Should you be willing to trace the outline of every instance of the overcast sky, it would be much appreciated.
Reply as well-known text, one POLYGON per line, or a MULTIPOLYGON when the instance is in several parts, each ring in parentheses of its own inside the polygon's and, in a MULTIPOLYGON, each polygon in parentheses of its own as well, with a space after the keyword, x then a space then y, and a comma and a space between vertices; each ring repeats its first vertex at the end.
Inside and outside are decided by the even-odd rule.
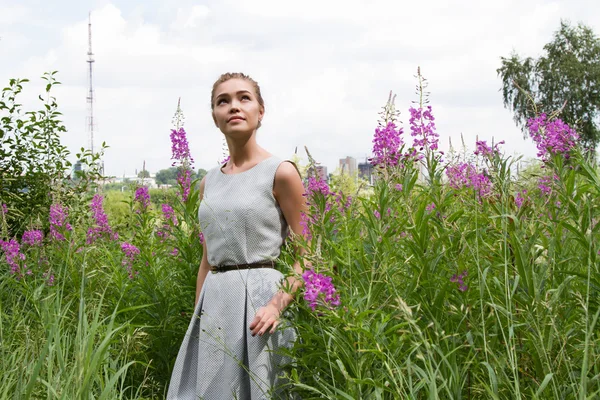
POLYGON ((584 22, 600 35, 600 0, 540 1, 526 0, 460 1, 436 0, 423 1, 375 0, 204 0, 124 0, 120 1, 42 0, 0 0, 0 83, 4 88, 10 78, 29 78, 22 101, 30 108, 39 107, 35 100, 43 91, 42 73, 56 69, 62 85, 55 93, 68 130, 62 141, 74 152, 88 144, 86 125, 88 11, 92 19, 94 63, 96 146, 104 140, 110 147, 105 154, 106 174, 119 176, 141 170, 144 160, 150 173, 170 166, 170 127, 179 96, 186 119, 185 126, 197 168, 213 168, 222 157, 222 134, 215 128, 210 115, 210 88, 222 72, 243 71, 258 80, 266 103, 266 115, 257 138, 263 147, 282 158, 290 158, 297 146, 301 153, 306 145, 316 159, 333 171, 342 157, 352 156, 362 160, 369 155, 379 110, 384 105, 390 90, 397 94, 397 103, 408 136, 408 108, 415 97, 415 77, 418 65, 429 82, 430 99, 444 150, 448 148, 448 138, 458 147, 461 133, 471 148, 477 136, 482 140, 506 140, 505 152, 535 157, 535 148, 514 125, 511 113, 503 107, 498 74, 501 56, 508 56, 513 49, 523 56, 538 57, 563 18, 573 23, 584 22))

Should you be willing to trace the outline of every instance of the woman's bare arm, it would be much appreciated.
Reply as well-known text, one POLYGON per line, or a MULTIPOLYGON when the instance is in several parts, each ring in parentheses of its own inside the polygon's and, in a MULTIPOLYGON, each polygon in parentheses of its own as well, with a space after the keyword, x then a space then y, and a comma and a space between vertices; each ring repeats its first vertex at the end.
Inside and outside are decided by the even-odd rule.
MULTIPOLYGON (((293 235, 302 235, 301 214, 307 211, 306 200, 304 196, 305 190, 301 179, 295 166, 288 162, 283 162, 275 174, 274 193, 275 197, 281 209, 293 235)), ((280 314, 293 300, 293 294, 302 284, 301 279, 291 275, 288 279, 292 294, 279 290, 266 306, 260 308, 249 327, 253 335, 257 334, 262 335, 268 330, 273 334, 278 324, 277 320, 280 314)), ((304 253, 300 250, 296 249, 297 258, 293 266, 299 276, 302 272, 300 258, 304 253)))
MULTIPOLYGON (((197 305, 199 298, 201 290, 207 275, 211 267, 208 262, 207 253, 206 238, 204 238, 203 247, 203 254, 202 258, 197 276, 196 291, 195 302, 195 306, 197 305)), ((200 200, 202 202, 205 185, 205 176, 201 181, 199 190, 200 192, 200 200)))

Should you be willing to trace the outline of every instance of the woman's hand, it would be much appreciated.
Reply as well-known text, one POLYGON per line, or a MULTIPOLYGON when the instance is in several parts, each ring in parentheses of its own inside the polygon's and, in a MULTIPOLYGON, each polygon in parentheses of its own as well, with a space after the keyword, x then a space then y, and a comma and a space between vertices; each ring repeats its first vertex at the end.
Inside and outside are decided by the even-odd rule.
POLYGON ((274 333, 279 322, 280 310, 274 305, 270 303, 265 306, 258 309, 254 319, 249 327, 253 337, 257 334, 261 336, 265 333, 270 329, 269 333, 273 334, 274 333))

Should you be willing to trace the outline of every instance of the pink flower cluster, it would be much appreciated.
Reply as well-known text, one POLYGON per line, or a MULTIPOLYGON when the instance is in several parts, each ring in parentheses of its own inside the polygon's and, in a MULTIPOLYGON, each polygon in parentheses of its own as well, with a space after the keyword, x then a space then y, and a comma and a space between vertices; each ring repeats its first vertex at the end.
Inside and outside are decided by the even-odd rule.
POLYGON ((140 250, 134 245, 126 242, 121 243, 121 248, 124 253, 124 257, 122 261, 122 265, 125 266, 129 274, 129 278, 132 279, 140 272, 137 271, 133 272, 133 264, 135 260, 136 256, 140 254, 140 250))
POLYGON ((485 157, 492 157, 498 154, 499 154, 499 145, 506 143, 504 142, 506 141, 501 141, 494 145, 493 148, 490 146, 488 146, 486 141, 476 141, 476 149, 474 152, 475 155, 481 155, 485 157))
POLYGON ((571 156, 571 152, 575 149, 579 136, 575 130, 559 119, 548 121, 546 114, 542 114, 537 117, 529 119, 527 125, 530 135, 536 144, 538 151, 537 156, 546 162, 552 155, 562 155, 567 159, 571 156))
MULTIPOLYGON (((311 210, 308 214, 302 213, 300 223, 303 228, 302 236, 303 234, 309 241, 312 237, 309 225, 317 223, 322 220, 321 210, 314 206, 320 203, 318 198, 321 196, 325 199, 325 207, 322 213, 329 213, 335 205, 341 214, 344 212, 352 205, 352 197, 348 196, 344 197, 342 193, 336 193, 332 191, 326 182, 318 178, 309 176, 305 194, 304 195, 307 199, 307 205, 312 206, 311 210)), ((331 215, 329 220, 330 224, 335 222, 335 217, 331 215)))
POLYGON ((390 122, 385 128, 380 127, 376 128, 373 140, 373 157, 369 160, 372 165, 381 167, 383 168, 397 165, 400 159, 401 153, 401 147, 404 144, 401 136, 403 132, 402 128, 397 128, 394 123, 390 122))
POLYGON ((171 223, 175 226, 177 226, 178 222, 177 218, 173 209, 170 205, 166 204, 162 204, 162 206, 161 206, 163 214, 165 221, 169 221, 171 223))
POLYGON ((112 240, 118 240, 118 234, 114 232, 109 225, 107 216, 103 208, 103 196, 99 194, 95 194, 91 202, 90 207, 93 213, 94 222, 94 226, 90 227, 87 232, 86 243, 91 244, 105 235, 112 240))
POLYGON ((192 165, 194 161, 190 154, 189 145, 187 139, 187 135, 183 127, 182 127, 177 130, 172 128, 170 136, 172 147, 172 155, 171 159, 176 161, 172 162, 172 166, 176 166, 177 161, 181 162, 187 159, 192 165))
POLYGON ((490 179, 485 173, 478 173, 474 165, 462 162, 457 164, 448 166, 446 170, 446 174, 449 180, 449 184, 452 188, 457 189, 465 187, 469 188, 470 187, 477 191, 480 197, 484 197, 488 195, 492 192, 492 184, 490 179))
POLYGON ((150 197, 149 192, 147 187, 143 186, 140 187, 135 190, 135 195, 134 200, 140 204, 141 211, 145 211, 147 209, 150 204, 150 197))
POLYGON ((436 128, 434 123, 435 119, 432 114, 432 106, 428 106, 424 109, 411 107, 409 111, 411 115, 409 121, 411 128, 411 134, 414 138, 413 143, 413 147, 422 151, 425 149, 436 150, 438 149, 439 135, 435 130, 436 128))
POLYGON ((186 202, 189 196, 191 188, 192 167, 194 162, 193 158, 191 156, 187 139, 187 135, 183 127, 176 129, 172 129, 170 137, 172 146, 172 155, 171 159, 175 160, 171 166, 181 165, 178 172, 177 181, 181 188, 181 196, 184 202, 186 202))
POLYGON ((50 206, 49 218, 50 226, 50 234, 53 239, 61 241, 65 239, 64 232, 72 230, 72 226, 66 221, 68 216, 67 208, 59 204, 54 204, 50 206))
POLYGON ((42 244, 43 238, 43 232, 40 230, 28 230, 23 233, 21 240, 22 244, 26 244, 30 246, 39 246, 42 244))
POLYGON ((515 198, 515 203, 519 209, 520 208, 521 208, 525 200, 525 197, 523 197, 527 194, 527 190, 523 190, 517 194, 515 198))
POLYGON ((6 204, 2 204, 0 210, 3 215, 6 215, 8 212, 8 206, 6 204))
POLYGON ((543 194, 547 196, 549 196, 552 192, 553 181, 558 181, 559 177, 556 175, 552 176, 554 177, 546 176, 540 177, 538 181, 538 187, 543 194))
POLYGON ((464 283, 464 280, 467 276, 467 270, 464 270, 461 274, 457 275, 453 275, 450 279, 450 281, 457 284, 460 291, 464 292, 468 290, 468 286, 464 283))
POLYGON ((316 273, 312 270, 307 270, 301 275, 305 283, 305 288, 304 299, 308 302, 310 307, 314 311, 319 303, 332 306, 340 306, 340 298, 332 282, 332 278, 321 274, 316 273))
POLYGON ((21 267, 20 263, 25 261, 26 257, 20 250, 20 246, 17 240, 11 239, 7 242, 0 240, 0 246, 5 255, 6 260, 7 264, 11 267, 10 273, 17 276, 17 278, 21 278, 23 275, 23 271, 25 271, 25 274, 31 275, 32 271, 28 270, 25 264, 21 267))
POLYGON ((182 190, 181 195, 184 202, 188 199, 190 193, 191 187, 191 171, 187 168, 180 171, 177 176, 177 181, 181 187, 182 190))
POLYGON ((177 226, 178 222, 177 218, 173 209, 169 204, 163 204, 161 205, 164 221, 161 229, 156 232, 157 236, 161 238, 161 243, 171 235, 172 226, 177 226))

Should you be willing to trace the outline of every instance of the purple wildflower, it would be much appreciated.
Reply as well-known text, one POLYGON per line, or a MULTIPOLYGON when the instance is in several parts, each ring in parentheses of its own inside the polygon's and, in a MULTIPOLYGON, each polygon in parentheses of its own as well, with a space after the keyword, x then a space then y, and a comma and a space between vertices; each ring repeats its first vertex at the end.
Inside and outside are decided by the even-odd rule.
POLYGON ((121 243, 121 248, 125 255, 122 261, 122 265, 125 266, 129 274, 129 278, 132 279, 140 272, 137 271, 133 272, 133 264, 135 260, 136 256, 140 254, 140 250, 134 245, 126 242, 121 243))
POLYGON ((370 160, 371 164, 375 166, 379 166, 384 168, 397 165, 400 158, 400 148, 404 144, 401 136, 403 133, 403 128, 397 128, 395 124, 390 121, 385 128, 380 127, 376 128, 373 140, 373 156, 370 160))
POLYGON ((459 189, 464 187, 471 188, 477 191, 481 198, 490 194, 492 190, 492 184, 490 179, 485 173, 478 173, 474 165, 463 162, 454 165, 448 166, 446 170, 446 174, 449 180, 449 186, 455 189, 459 189))
POLYGON ((5 254, 5 258, 7 263, 11 268, 10 273, 15 275, 20 279, 23 275, 23 271, 27 271, 27 267, 25 264, 21 269, 20 263, 26 259, 25 255, 20 251, 20 246, 17 240, 11 239, 7 242, 0 240, 0 246, 5 254))
POLYGON ((434 210, 436 207, 435 203, 432 203, 426 206, 426 211, 430 212, 434 210))
POLYGON ((395 187, 396 190, 401 191, 403 190, 403 185, 401 184, 396 184, 395 187))
POLYGON ((49 273, 50 272, 45 272, 43 275, 44 278, 46 278, 46 285, 49 286, 54 286, 55 280, 55 279, 54 275, 49 273))
MULTIPOLYGON (((172 158, 170 159, 179 161, 183 164, 188 160, 192 165, 194 161, 190 154, 189 146, 186 133, 183 127, 182 127, 177 130, 173 129, 172 128, 170 136, 172 147, 172 158)), ((172 167, 176 165, 176 163, 174 160, 172 167)))
POLYGON ((300 224, 302 227, 302 235, 308 240, 312 239, 312 235, 309 226, 310 220, 309 216, 305 213, 301 211, 301 217, 300 224))
POLYGON ((165 220, 171 222, 175 227, 178 223, 178 222, 177 218, 173 209, 169 204, 162 204, 161 208, 162 208, 163 215, 165 220))
POLYGON ((68 214, 67 208, 59 204, 54 204, 50 206, 49 218, 50 226, 50 233, 52 238, 60 241, 65 240, 64 231, 71 231, 72 229, 71 225, 66 221, 68 214))
POLYGON ((181 191, 181 196, 184 202, 186 202, 189 196, 191 188, 191 173, 190 169, 186 168, 178 173, 177 177, 177 181, 181 187, 182 193, 181 191))
POLYGON ((8 206, 6 204, 2 204, 1 207, 1 211, 3 215, 6 215, 8 212, 8 206))
POLYGON ((326 182, 320 179, 312 177, 308 178, 307 196, 312 197, 316 193, 320 193, 324 196, 328 196, 328 195, 332 194, 328 185, 326 182))
POLYGON ((525 200, 524 195, 528 194, 527 193, 527 190, 524 190, 517 194, 517 195, 515 198, 515 202, 518 208, 521 208, 524 201, 525 200))
POLYGON ((305 287, 304 299, 308 302, 313 312, 319 303, 326 305, 336 306, 340 306, 340 298, 332 282, 332 278, 315 272, 311 270, 307 270, 302 275, 306 288, 305 287))
POLYGON ((136 191, 134 200, 139 203, 142 210, 146 210, 150 203, 150 197, 149 192, 147 187, 143 186, 140 186, 136 191))
POLYGON ((177 248, 173 248, 173 249, 170 254, 173 256, 177 256, 179 253, 178 249, 177 248))
POLYGON ((538 188, 540 189, 543 194, 547 196, 551 194, 552 191, 551 184, 552 186, 551 177, 541 177, 538 182, 538 188))
POLYGON ((411 136, 413 136, 413 148, 417 148, 421 151, 425 149, 434 150, 438 149, 439 134, 435 133, 435 119, 432 114, 432 107, 428 105, 425 109, 421 108, 415 109, 414 107, 410 107, 409 111, 411 115, 409 122, 411 126, 411 136))
POLYGON ((104 235, 106 235, 113 240, 118 240, 118 233, 113 232, 108 222, 107 216, 103 208, 103 196, 99 194, 95 194, 91 202, 90 207, 92 209, 94 221, 94 225, 88 229, 87 234, 86 243, 91 244, 104 235))
POLYGON ((457 284, 458 285, 458 289, 463 292, 467 290, 468 290, 468 286, 464 283, 464 280, 467 276, 467 270, 464 270, 461 274, 457 275, 453 275, 450 279, 450 281, 457 284))
POLYGON ((199 240, 200 244, 204 244, 205 239, 203 233, 201 232, 199 232, 199 240))
POLYGON ((21 241, 22 241, 22 244, 26 244, 32 246, 38 246, 42 244, 43 236, 43 232, 40 230, 28 230, 23 233, 21 241))
POLYGON ((575 131, 560 119, 556 119, 548 122, 546 114, 542 114, 537 117, 529 119, 526 126, 529 128, 530 135, 536 144, 538 151, 537 156, 546 162, 552 155, 562 155, 568 159, 572 151, 576 146, 579 136, 575 131))
POLYGON ((499 154, 499 145, 506 143, 504 142, 506 141, 502 141, 496 144, 495 144, 493 148, 489 146, 488 146, 486 141, 476 141, 476 149, 474 152, 475 155, 481 155, 485 157, 493 156, 499 154))
POLYGON ((380 219, 381 217, 381 215, 378 210, 374 210, 373 213, 376 219, 380 219))

